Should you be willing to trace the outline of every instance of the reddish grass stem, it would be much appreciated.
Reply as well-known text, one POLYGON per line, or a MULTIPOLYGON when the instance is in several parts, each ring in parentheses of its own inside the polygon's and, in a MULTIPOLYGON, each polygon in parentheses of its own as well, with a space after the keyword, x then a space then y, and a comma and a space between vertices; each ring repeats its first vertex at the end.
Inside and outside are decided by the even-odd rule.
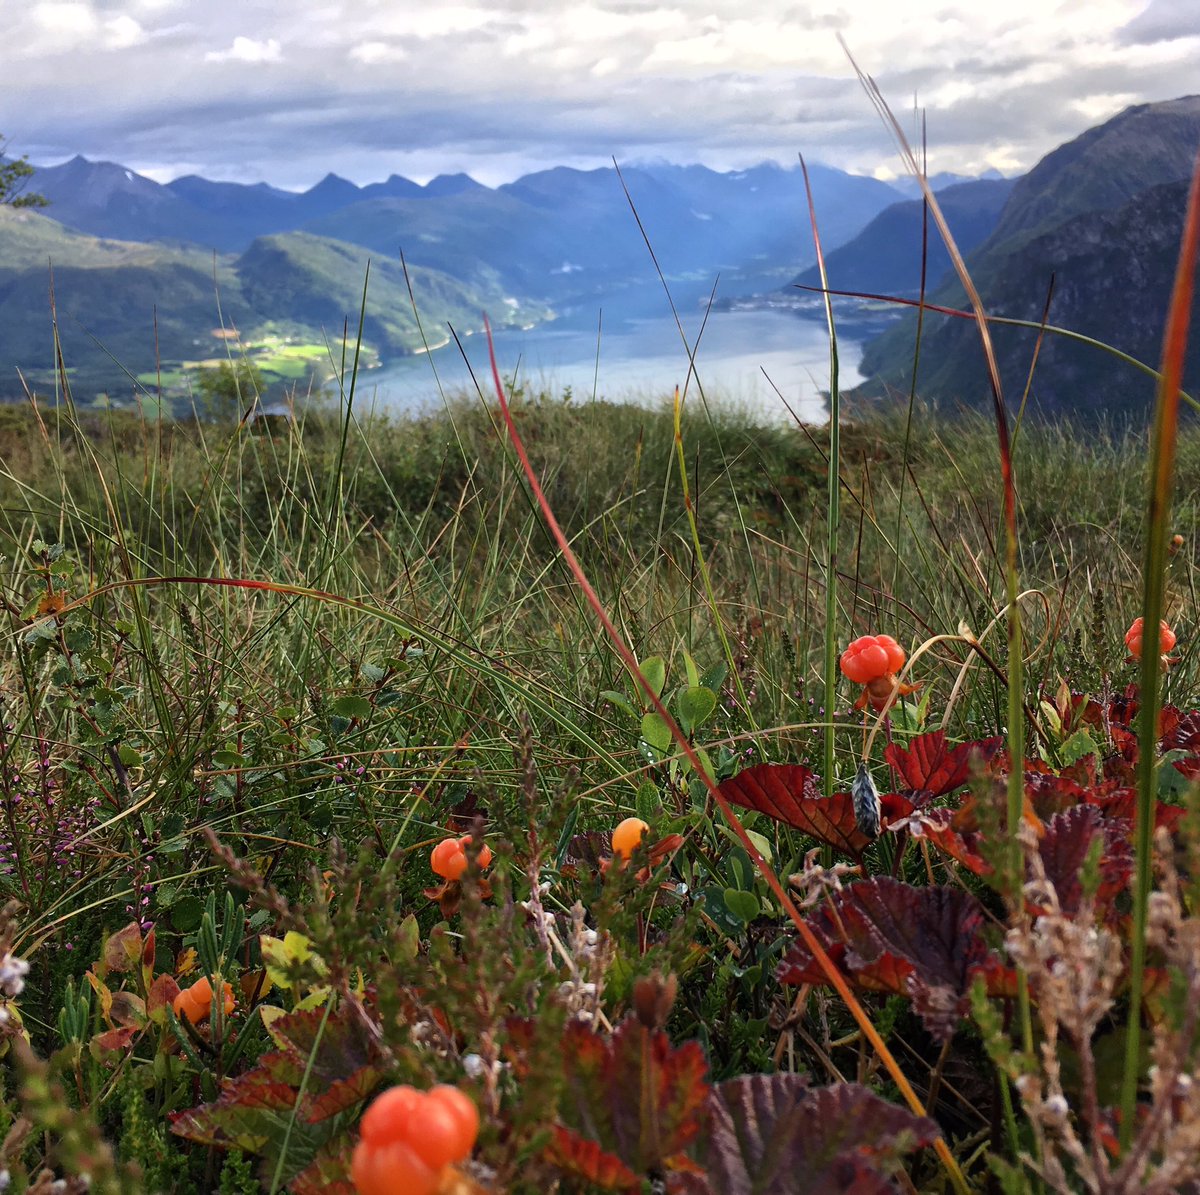
MULTIPOLYGON (((635 657, 608 614, 574 554, 538 480, 513 419, 497 366, 490 323, 484 318, 493 377, 501 412, 515 451, 547 525, 574 578, 621 659, 669 731, 698 777, 703 781, 719 810, 795 927, 802 940, 845 1004, 915 1115, 925 1115, 924 1105, 845 979, 808 926, 771 867, 766 862, 657 692, 642 672, 635 657)), ((933 1144, 956 1192, 967 1195, 969 1190, 961 1169, 941 1136, 933 1144)))

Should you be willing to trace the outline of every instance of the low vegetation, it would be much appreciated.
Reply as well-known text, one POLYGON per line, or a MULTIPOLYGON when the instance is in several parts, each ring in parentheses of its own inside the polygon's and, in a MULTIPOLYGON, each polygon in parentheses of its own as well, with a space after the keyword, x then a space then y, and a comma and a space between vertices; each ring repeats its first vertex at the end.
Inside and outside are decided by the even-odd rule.
POLYGON ((1142 432, 1025 423, 1015 433, 1024 617, 1025 816, 1008 831, 1003 535, 994 430, 980 418, 880 413, 842 430, 842 547, 832 577, 824 565, 827 436, 820 429, 758 425, 738 414, 586 403, 518 390, 511 418, 572 549, 637 660, 648 691, 614 651, 546 527, 496 404, 463 396, 418 421, 315 407, 272 418, 186 422, 48 406, 1 408, 3 591, 10 627, 0 728, 3 1041, 3 1166, 14 1189, 201 1192, 796 1191, 905 1189, 1179 1190, 1196 1176, 1194 895, 1200 750, 1196 600, 1200 433, 1182 431, 1166 589, 1172 644, 1155 759, 1157 865, 1147 938, 1145 1047, 1135 1119, 1119 1116, 1129 1006, 1136 730, 1141 562, 1148 451, 1142 432), (823 708, 827 636, 848 652, 833 710, 823 708), (823 614, 834 583, 838 625, 823 614))

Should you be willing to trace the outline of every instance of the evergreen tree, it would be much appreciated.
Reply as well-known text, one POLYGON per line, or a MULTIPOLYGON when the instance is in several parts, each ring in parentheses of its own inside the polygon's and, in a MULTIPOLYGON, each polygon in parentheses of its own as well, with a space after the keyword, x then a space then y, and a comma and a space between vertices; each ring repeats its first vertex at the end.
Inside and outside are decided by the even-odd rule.
POLYGON ((19 159, 7 158, 4 152, 6 138, 0 133, 0 205, 8 205, 14 207, 45 207, 49 202, 45 197, 37 193, 23 193, 29 178, 35 173, 35 169, 24 156, 19 159))

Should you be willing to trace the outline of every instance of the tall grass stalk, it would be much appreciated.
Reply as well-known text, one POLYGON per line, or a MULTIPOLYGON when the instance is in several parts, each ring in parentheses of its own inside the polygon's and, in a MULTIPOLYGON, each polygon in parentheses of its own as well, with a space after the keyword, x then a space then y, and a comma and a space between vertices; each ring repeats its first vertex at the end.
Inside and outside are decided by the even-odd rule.
POLYGON ((1164 611, 1168 529, 1177 440, 1180 387, 1192 305, 1196 265, 1200 251, 1200 157, 1198 153, 1193 174, 1171 300, 1165 328, 1161 378, 1157 395, 1150 451, 1149 491, 1146 506, 1142 611, 1144 634, 1140 674, 1138 796, 1135 823, 1132 949, 1129 1016, 1127 1026, 1125 1068, 1122 1082, 1120 1139, 1125 1150, 1132 1141, 1139 1075, 1142 1005, 1146 951, 1146 922, 1152 875, 1152 839, 1157 791, 1158 724, 1161 705, 1160 680, 1163 665, 1158 652, 1158 627, 1164 611))
MULTIPOLYGON (((914 1113, 925 1116, 924 1105, 841 972, 805 921, 771 866, 766 861, 688 739, 640 667, 635 656, 616 627, 585 574, 551 508, 527 454, 511 412, 498 369, 490 327, 486 324, 493 379, 504 422, 528 483, 548 527, 576 582, 626 668, 667 728, 697 777, 703 782, 718 809, 829 980, 914 1113)), ((954 1189, 961 1195, 969 1195, 963 1172, 941 1136, 933 1144, 954 1189)))
MULTIPOLYGON (((1008 835, 1007 888, 1014 915, 1022 909, 1024 857, 1018 834, 1024 810, 1024 762, 1025 740, 1023 635, 1019 600, 1017 506, 1010 433, 1001 380, 984 305, 935 195, 903 131, 874 80, 859 68, 847 49, 853 69, 884 122, 890 128, 910 173, 916 178, 974 313, 986 361, 996 426, 1005 530, 1004 574, 1008 621, 1007 742, 1010 760, 1007 788, 1006 826, 1008 835)), ((1027 974, 1017 968, 1017 1017, 1025 1053, 1032 1054, 1034 1045, 1032 1016, 1027 974)))
MULTIPOLYGON (((823 755, 824 790, 827 797, 833 794, 835 784, 835 717, 838 668, 838 594, 837 583, 841 469, 840 428, 841 418, 838 345, 831 299, 826 292, 824 303, 830 350, 829 427, 827 468, 825 565, 826 569, 824 643, 824 732, 823 755)), ((810 180, 805 161, 801 154, 800 161, 805 187, 816 261, 822 286, 827 289, 828 281, 810 180)), ((833 860, 829 848, 824 852, 826 866, 833 860)))

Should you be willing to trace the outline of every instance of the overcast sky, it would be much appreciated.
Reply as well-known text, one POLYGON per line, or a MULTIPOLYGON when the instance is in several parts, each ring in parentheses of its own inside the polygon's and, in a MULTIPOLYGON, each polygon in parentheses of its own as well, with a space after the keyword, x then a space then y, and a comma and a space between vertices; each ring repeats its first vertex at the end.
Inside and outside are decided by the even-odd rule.
POLYGON ((591 166, 658 158, 731 169, 770 158, 793 164, 797 155, 881 177, 899 167, 890 142, 838 44, 838 32, 908 125, 915 99, 928 113, 931 170, 1023 170, 1051 148, 1134 103, 1200 93, 1200 0, 703 0, 562 2, 534 0, 0 0, 5 46, 0 86, 0 126, 13 151, 45 165, 81 154, 120 162, 164 182, 184 173, 303 189, 331 170, 362 184, 397 173, 419 180, 460 169, 491 185, 552 164, 591 166))

